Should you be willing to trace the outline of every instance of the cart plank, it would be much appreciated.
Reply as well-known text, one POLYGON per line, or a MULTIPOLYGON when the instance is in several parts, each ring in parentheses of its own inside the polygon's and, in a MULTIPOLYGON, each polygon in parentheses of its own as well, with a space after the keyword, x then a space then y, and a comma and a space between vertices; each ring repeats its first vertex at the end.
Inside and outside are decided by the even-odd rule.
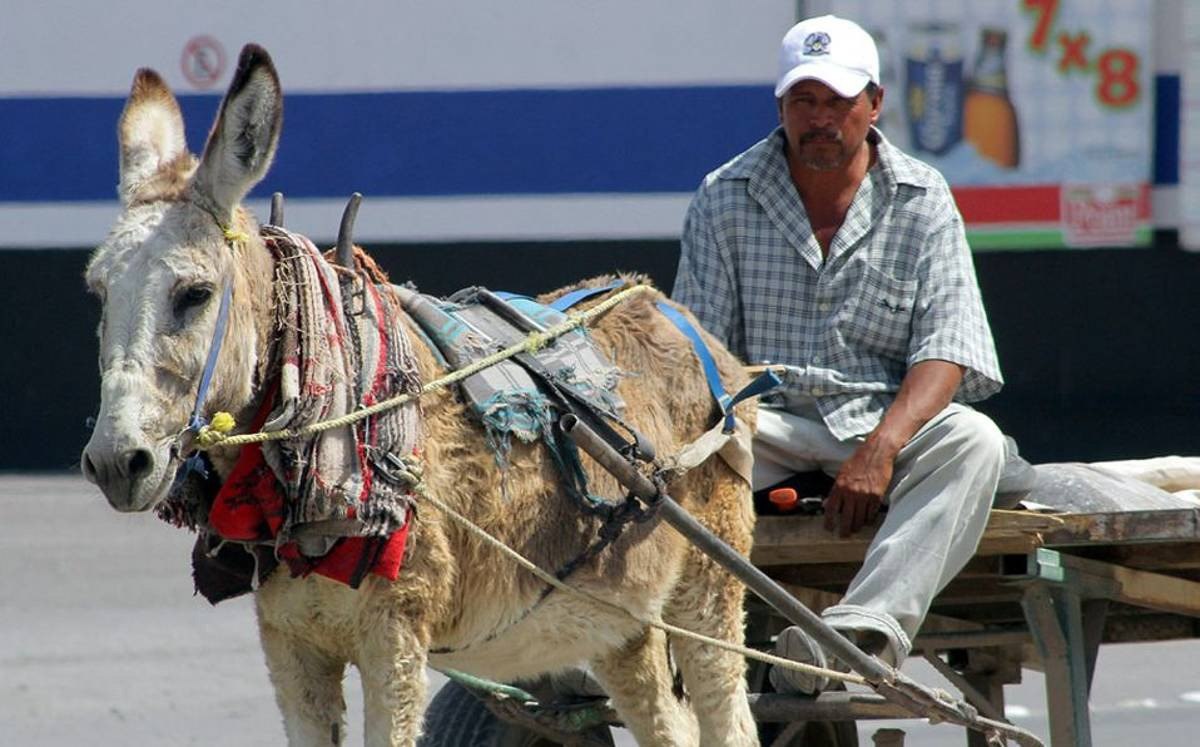
MULTIPOLYGON (((1118 545, 1175 542, 1200 543, 1200 509, 1165 510, 1080 514, 1047 514, 1024 511, 993 511, 977 554, 983 556, 1030 553, 1041 547, 1063 547, 1112 544, 1118 545)), ((822 517, 800 516, 761 516, 758 520, 751 560, 761 567, 800 564, 860 562, 875 533, 874 528, 865 529, 846 539, 824 530, 822 517)), ((1200 544, 1194 557, 1200 560, 1200 544)))

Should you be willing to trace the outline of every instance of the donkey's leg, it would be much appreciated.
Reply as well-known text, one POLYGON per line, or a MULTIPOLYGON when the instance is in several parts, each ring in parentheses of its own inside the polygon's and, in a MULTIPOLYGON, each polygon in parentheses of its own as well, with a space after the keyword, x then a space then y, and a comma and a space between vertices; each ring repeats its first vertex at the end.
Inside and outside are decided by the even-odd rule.
POLYGON ((680 702, 673 690, 673 675, 670 667, 665 636, 658 629, 648 629, 644 634, 631 640, 621 648, 599 657, 592 662, 593 672, 611 699, 612 704, 639 745, 659 747, 691 746, 696 744, 696 723, 694 717, 680 702))
POLYGON ((325 654, 306 644, 268 625, 260 625, 260 635, 270 677, 275 689, 277 703, 282 713, 288 744, 294 747, 313 745, 341 745, 345 730, 344 720, 345 708, 342 685, 345 663, 325 654))
POLYGON ((369 623, 361 630, 360 649, 356 662, 361 675, 364 697, 364 743, 369 747, 409 747, 415 744, 421 728, 425 702, 427 641, 415 631, 412 623, 393 610, 380 610, 380 615, 369 616, 363 621, 369 623))
MULTIPOLYGON (((681 636, 672 636, 671 644, 700 727, 700 744, 704 747, 723 745, 737 746, 758 745, 757 730, 748 702, 745 682, 746 664, 742 656, 681 636)), ((690 582, 681 586, 664 611, 664 619, 682 628, 736 644, 743 643, 742 593, 739 585, 708 561, 691 557, 684 578, 690 582), (698 564, 706 566, 703 570, 696 569, 698 564)))
MULTIPOLYGON (((757 729, 749 707, 746 690, 746 663, 742 656, 681 636, 672 636, 671 642, 693 708, 699 721, 701 746, 728 745, 739 747, 758 744, 757 729)), ((743 586, 704 553, 693 547, 688 552, 682 579, 663 612, 664 619, 680 627, 731 643, 742 644, 744 640, 743 586)), ((752 538, 753 518, 747 486, 726 470, 727 479, 715 480, 701 519, 715 533, 743 554, 748 553, 752 538)))

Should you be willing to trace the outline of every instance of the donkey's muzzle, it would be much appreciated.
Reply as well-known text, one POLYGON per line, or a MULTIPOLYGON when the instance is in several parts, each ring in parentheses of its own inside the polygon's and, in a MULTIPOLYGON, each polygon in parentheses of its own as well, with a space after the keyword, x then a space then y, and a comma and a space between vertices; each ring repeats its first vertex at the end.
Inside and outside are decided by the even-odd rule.
POLYGON ((121 511, 139 511, 148 508, 154 497, 154 490, 146 484, 155 471, 156 461, 152 450, 143 447, 111 448, 90 442, 82 454, 81 464, 84 477, 99 487, 114 508, 121 511))

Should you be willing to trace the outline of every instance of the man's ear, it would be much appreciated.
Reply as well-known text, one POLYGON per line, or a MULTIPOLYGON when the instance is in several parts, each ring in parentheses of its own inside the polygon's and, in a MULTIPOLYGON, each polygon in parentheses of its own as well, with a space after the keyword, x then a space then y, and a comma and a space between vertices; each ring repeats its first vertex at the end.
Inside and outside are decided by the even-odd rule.
POLYGON ((870 103, 871 107, 871 124, 876 125, 880 117, 883 103, 885 90, 882 86, 878 86, 870 103))

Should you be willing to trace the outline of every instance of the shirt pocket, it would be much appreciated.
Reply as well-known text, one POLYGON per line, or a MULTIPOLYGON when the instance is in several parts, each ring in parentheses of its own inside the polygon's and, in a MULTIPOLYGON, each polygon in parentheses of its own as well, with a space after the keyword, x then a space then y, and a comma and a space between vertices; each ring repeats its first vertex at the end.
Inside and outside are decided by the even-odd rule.
POLYGON ((902 280, 872 266, 863 264, 856 285, 848 289, 848 295, 839 312, 836 324, 844 340, 852 347, 888 357, 902 360, 906 360, 911 334, 911 326, 918 285, 917 280, 902 280))

